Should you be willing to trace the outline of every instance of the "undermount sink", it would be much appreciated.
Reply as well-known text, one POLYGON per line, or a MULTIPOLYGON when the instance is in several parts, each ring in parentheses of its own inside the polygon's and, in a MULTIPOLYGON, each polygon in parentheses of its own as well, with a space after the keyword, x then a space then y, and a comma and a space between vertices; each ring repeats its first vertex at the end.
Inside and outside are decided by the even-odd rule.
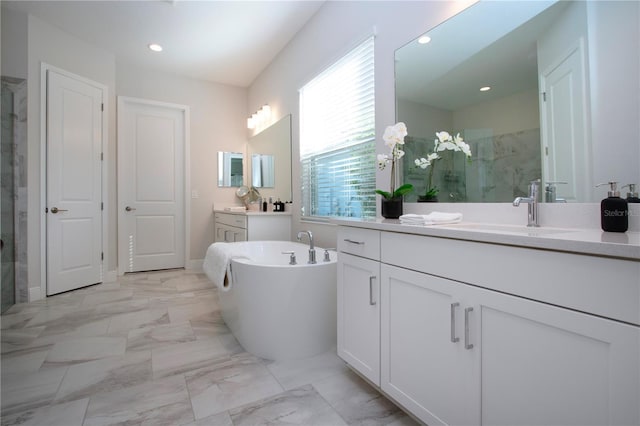
POLYGON ((570 233, 576 231, 569 229, 532 227, 513 225, 490 224, 476 223, 459 223, 457 224, 445 225, 447 228, 465 230, 470 230, 483 232, 502 233, 522 235, 533 236, 541 236, 557 234, 570 233))

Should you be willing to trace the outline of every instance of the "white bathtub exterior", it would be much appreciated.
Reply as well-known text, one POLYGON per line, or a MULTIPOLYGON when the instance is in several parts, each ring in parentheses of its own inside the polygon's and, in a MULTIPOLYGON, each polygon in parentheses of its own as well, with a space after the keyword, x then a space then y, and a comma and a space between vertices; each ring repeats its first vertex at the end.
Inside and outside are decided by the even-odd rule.
POLYGON ((300 243, 283 241, 236 242, 247 246, 251 260, 234 258, 231 262, 232 282, 229 290, 220 292, 220 304, 223 318, 240 344, 250 353, 263 358, 273 360, 286 360, 304 358, 325 352, 336 346, 336 252, 330 251, 331 262, 324 262, 324 249, 317 248, 317 264, 307 264, 309 245, 300 243), (289 265, 289 256, 282 251, 295 251, 298 265, 289 265))

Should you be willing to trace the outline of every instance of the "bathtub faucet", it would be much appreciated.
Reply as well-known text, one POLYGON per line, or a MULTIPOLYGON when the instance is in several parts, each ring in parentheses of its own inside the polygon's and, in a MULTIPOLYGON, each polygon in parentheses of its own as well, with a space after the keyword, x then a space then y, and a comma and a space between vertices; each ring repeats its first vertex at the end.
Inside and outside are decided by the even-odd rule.
POLYGON ((316 262, 316 254, 313 240, 313 236, 311 231, 300 231, 297 235, 297 239, 298 241, 302 241, 302 235, 307 234, 309 241, 309 258, 308 263, 311 264, 315 264, 316 262))

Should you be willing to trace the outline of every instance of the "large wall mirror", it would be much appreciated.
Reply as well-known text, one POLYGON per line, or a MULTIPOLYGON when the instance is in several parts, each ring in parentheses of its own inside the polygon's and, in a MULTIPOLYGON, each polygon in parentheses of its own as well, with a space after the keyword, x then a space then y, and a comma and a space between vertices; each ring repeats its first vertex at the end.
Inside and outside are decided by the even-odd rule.
POLYGON ((249 178, 251 185, 258 189, 262 197, 271 197, 289 202, 292 198, 291 139, 291 115, 287 115, 250 139, 248 146, 248 155, 251 161, 249 178))
POLYGON ((239 187, 243 185, 244 180, 243 165, 244 157, 242 153, 236 152, 218 152, 218 187, 239 187))
POLYGON ((593 187, 601 180, 621 180, 620 185, 640 182, 640 143, 638 138, 639 98, 639 2, 531 1, 481 1, 425 33, 430 39, 428 43, 411 42, 396 51, 396 116, 408 127, 403 162, 403 180, 417 189, 404 200, 413 201, 426 190, 427 170, 416 167, 414 160, 432 152, 437 132, 459 133, 471 147, 472 161, 468 163, 464 155, 450 151, 434 162, 432 184, 440 190, 438 198, 440 202, 510 202, 517 196, 526 195, 529 181, 541 178, 543 187, 558 181, 555 202, 592 202, 605 197, 606 192, 593 187), (628 137, 602 139, 606 126, 617 124, 616 131, 628 126, 628 137), (628 94, 605 106, 601 103, 613 91, 628 94), (631 67, 627 74, 619 67, 631 67))

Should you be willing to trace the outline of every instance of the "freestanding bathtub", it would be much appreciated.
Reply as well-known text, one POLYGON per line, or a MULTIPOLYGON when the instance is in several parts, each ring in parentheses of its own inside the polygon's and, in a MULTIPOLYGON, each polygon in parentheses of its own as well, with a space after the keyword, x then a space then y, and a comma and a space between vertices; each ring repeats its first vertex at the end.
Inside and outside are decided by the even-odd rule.
POLYGON ((317 264, 307 264, 309 245, 286 241, 256 241, 233 243, 244 245, 249 259, 235 258, 231 260, 231 284, 227 289, 220 289, 220 305, 223 318, 240 344, 249 352, 257 356, 272 360, 287 360, 308 357, 327 351, 336 345, 336 252, 329 250, 330 262, 324 262, 324 249, 316 248, 317 264), (281 252, 295 251, 297 265, 290 265, 290 255, 281 252))

